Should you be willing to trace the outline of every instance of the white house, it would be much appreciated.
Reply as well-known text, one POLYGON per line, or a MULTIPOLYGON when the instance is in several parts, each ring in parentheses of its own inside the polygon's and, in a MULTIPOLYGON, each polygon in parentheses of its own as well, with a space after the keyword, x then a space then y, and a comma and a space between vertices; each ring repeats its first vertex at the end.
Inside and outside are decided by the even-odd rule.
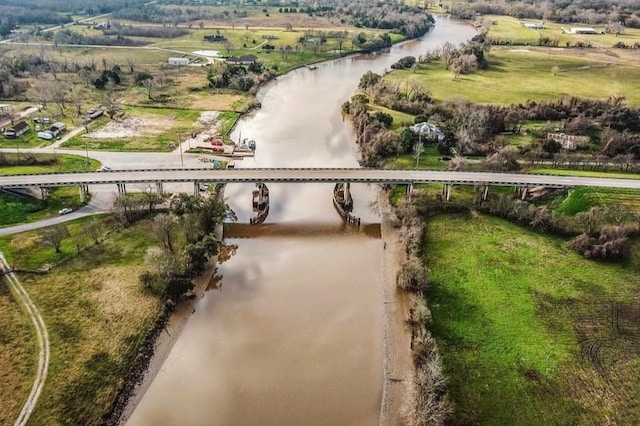
POLYGON ((168 65, 173 66, 187 66, 189 62, 189 58, 175 57, 170 57, 168 60, 168 65))
POLYGON ((522 25, 526 28, 538 30, 539 29, 544 29, 544 24, 542 23, 525 23, 522 25))
POLYGON ((424 122, 415 124, 410 127, 412 131, 428 139, 436 139, 441 142, 445 137, 441 130, 435 125, 430 123, 424 122))

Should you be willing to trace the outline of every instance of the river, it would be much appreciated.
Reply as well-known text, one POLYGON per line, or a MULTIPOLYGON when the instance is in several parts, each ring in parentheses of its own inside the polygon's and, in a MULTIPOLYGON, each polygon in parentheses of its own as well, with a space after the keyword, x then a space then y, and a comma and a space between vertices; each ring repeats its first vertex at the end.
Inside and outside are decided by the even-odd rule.
MULTIPOLYGON (((126 424, 131 425, 215 425, 223 426, 378 425, 382 387, 382 324, 383 320, 381 255, 375 187, 353 185, 354 213, 362 219, 365 231, 345 227, 332 204, 332 184, 269 184, 271 208, 265 224, 251 229, 241 226, 225 241, 238 247, 235 255, 219 266, 220 281, 201 298, 161 368, 126 424)), ((369 70, 381 73, 404 55, 417 56, 448 41, 458 44, 474 36, 473 28, 464 23, 439 17, 436 26, 423 39, 405 43, 377 55, 354 56, 319 64, 316 70, 298 69, 264 86, 257 95, 263 106, 240 121, 232 137, 251 137, 258 143, 255 158, 236 163, 236 167, 357 167, 357 152, 350 123, 342 119, 339 106, 355 92, 360 76, 369 70)), ((251 217, 251 185, 235 184, 226 187, 225 196, 243 224, 251 217)))

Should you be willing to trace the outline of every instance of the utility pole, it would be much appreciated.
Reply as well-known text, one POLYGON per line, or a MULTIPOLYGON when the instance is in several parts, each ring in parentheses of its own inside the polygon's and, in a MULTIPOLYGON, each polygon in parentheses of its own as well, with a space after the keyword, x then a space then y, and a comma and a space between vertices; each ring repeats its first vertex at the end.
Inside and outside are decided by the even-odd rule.
POLYGON ((178 145, 180 153, 181 161, 181 166, 184 167, 183 159, 183 155, 181 143, 181 135, 179 131, 178 134, 178 145))
POLYGON ((89 161, 88 150, 86 138, 85 139, 84 143, 85 145, 85 151, 86 159, 86 163, 87 171, 89 168, 89 161))
POLYGON ((415 168, 417 169, 418 167, 420 155, 422 150, 421 135, 421 131, 419 131, 419 139, 418 144, 416 148, 416 164, 415 168))

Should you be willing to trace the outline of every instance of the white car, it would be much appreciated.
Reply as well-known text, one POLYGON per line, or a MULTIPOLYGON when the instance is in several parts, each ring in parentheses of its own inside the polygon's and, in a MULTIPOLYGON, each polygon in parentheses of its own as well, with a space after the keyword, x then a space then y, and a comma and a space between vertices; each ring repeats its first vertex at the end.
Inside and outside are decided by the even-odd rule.
POLYGON ((106 166, 102 166, 98 169, 96 170, 99 172, 107 172, 113 170, 110 167, 106 166))
POLYGON ((72 212, 74 210, 70 208, 64 208, 58 211, 59 215, 65 215, 72 212))

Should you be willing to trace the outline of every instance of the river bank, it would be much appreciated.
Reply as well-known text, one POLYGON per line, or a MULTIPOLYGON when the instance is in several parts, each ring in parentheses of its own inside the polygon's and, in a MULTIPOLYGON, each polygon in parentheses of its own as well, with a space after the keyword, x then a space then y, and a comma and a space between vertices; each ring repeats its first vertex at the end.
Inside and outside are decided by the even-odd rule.
MULTIPOLYGON (((197 300, 202 298, 213 280, 218 267, 218 256, 212 256, 204 273, 194 279, 193 297, 187 299, 179 303, 169 315, 163 329, 155 339, 152 354, 140 381, 133 384, 133 392, 129 395, 121 414, 115 424, 124 426, 158 373, 190 317, 195 312, 197 300)), ((218 238, 222 238, 223 232, 221 225, 217 232, 218 238)), ((123 388, 127 387, 126 383, 123 388)))
POLYGON ((401 413, 402 406, 413 371, 413 362, 411 356, 411 329, 409 325, 409 310, 412 303, 411 294, 398 288, 396 284, 396 278, 400 270, 400 266, 405 255, 405 248, 401 240, 398 228, 394 227, 394 214, 388 198, 389 194, 380 188, 378 196, 381 219, 381 232, 383 243, 383 249, 381 262, 383 278, 383 301, 384 305, 383 332, 383 384, 380 419, 380 426, 398 426, 403 424, 401 413))

